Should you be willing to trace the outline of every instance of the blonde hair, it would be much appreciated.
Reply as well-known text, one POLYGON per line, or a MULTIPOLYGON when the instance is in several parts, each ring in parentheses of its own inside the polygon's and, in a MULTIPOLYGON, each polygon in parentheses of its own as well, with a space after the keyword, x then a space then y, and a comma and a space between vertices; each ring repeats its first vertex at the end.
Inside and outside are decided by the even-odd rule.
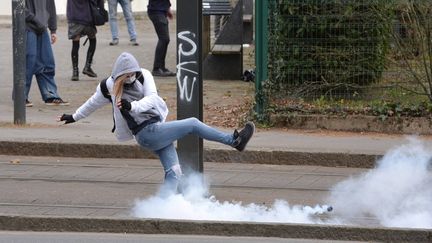
POLYGON ((120 101, 122 96, 123 92, 124 83, 128 76, 128 74, 124 74, 120 76, 115 80, 114 87, 114 89, 113 89, 116 102, 120 101))

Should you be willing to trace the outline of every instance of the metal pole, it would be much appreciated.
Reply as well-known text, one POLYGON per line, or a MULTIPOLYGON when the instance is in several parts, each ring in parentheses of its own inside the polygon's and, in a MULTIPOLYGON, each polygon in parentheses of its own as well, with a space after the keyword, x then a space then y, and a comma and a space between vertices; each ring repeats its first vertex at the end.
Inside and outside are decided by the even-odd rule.
POLYGON ((264 106, 265 99, 262 88, 262 82, 268 79, 268 69, 267 71, 268 64, 268 1, 255 0, 255 13, 256 19, 255 23, 256 37, 256 49, 255 60, 256 68, 255 91, 256 103, 255 110, 258 115, 259 120, 263 118, 264 106))
POLYGON ((14 75, 13 86, 14 114, 14 124, 18 124, 21 125, 26 123, 25 92, 25 83, 26 61, 26 42, 25 9, 25 0, 12 0, 12 11, 13 19, 12 17, 13 31, 13 71, 14 75))
MULTIPOLYGON (((201 59, 202 55, 202 0, 185 0, 183 1, 177 1, 177 96, 177 118, 182 119, 191 117, 195 117, 202 121, 203 119, 203 98, 202 63, 201 59)), ((187 136, 178 141, 177 146, 179 158, 182 165, 183 169, 186 174, 192 171, 203 172, 203 143, 202 139, 195 136, 187 136)))

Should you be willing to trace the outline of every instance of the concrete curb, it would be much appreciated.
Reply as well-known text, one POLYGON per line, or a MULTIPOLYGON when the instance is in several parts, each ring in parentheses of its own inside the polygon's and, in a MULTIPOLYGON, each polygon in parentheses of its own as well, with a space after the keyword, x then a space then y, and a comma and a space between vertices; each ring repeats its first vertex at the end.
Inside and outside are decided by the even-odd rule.
POLYGON ((271 117, 272 123, 277 127, 286 127, 292 129, 304 129, 309 130, 322 129, 338 131, 363 132, 373 132, 395 134, 407 134, 430 135, 432 134, 432 122, 431 118, 423 117, 387 117, 384 120, 377 116, 349 115, 344 117, 327 115, 298 115, 276 114, 271 117))
MULTIPOLYGON (((382 156, 380 155, 337 153, 277 151, 248 150, 241 153, 231 149, 214 149, 206 148, 204 151, 204 162, 228 162, 283 165, 307 165, 337 167, 373 168, 376 161, 382 156)), ((143 150, 137 145, 88 144, 56 143, 22 142, 12 141, 0 141, 0 154, 9 155, 34 156, 76 157, 105 158, 133 158, 158 159, 155 155, 149 151, 143 150)))
POLYGON ((310 239, 342 240, 363 241, 398 242, 432 242, 432 230, 392 228, 373 228, 326 225, 288 224, 267 223, 233 222, 197 221, 179 220, 139 219, 121 219, 87 218, 35 217, 7 216, 0 216, 0 230, 13 231, 41 231, 72 232, 99 232, 122 233, 155 234, 178 234, 201 235, 240 236, 251 236, 310 239))

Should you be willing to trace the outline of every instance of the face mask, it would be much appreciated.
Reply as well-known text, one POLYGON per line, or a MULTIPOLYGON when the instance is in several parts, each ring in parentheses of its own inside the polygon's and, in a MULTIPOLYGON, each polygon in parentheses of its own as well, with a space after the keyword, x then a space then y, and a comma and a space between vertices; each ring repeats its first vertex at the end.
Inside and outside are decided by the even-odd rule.
POLYGON ((136 80, 136 75, 134 74, 128 78, 125 79, 124 83, 127 84, 131 84, 135 82, 136 80))

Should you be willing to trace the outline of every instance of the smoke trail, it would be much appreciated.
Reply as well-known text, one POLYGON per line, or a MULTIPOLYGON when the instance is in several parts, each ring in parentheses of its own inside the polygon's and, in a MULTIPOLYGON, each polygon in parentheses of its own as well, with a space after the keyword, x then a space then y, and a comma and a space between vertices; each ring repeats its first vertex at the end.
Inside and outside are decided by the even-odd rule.
POLYGON ((350 218, 354 218, 371 216, 377 218, 382 226, 392 227, 432 228, 432 171, 431 167, 432 155, 432 151, 419 141, 411 138, 409 144, 401 146, 390 151, 378 162, 376 168, 359 176, 351 178, 336 185, 332 190, 329 201, 334 207, 336 216, 345 222, 349 223, 350 218))
POLYGON ((192 175, 186 178, 186 183, 193 186, 186 187, 189 188, 181 194, 171 194, 166 197, 166 193, 161 193, 141 201, 136 201, 133 210, 133 216, 141 218, 155 218, 178 219, 201 220, 228 221, 276 222, 295 223, 325 223, 316 216, 327 212, 327 206, 316 205, 315 207, 303 206, 297 205, 291 206, 285 201, 277 199, 271 207, 251 203, 243 206, 241 202, 227 202, 229 201, 220 202, 213 196, 208 197, 208 184, 203 181, 201 175, 192 175))
POLYGON ((257 204, 250 204, 244 205, 240 202, 220 202, 213 196, 208 197, 208 184, 204 183, 201 175, 193 175, 186 179, 186 184, 193 185, 181 194, 173 194, 167 195, 163 192, 143 200, 137 200, 133 209, 133 216, 141 218, 156 218, 202 220, 295 223, 357 224, 356 218, 371 217, 377 219, 381 225, 388 227, 432 228, 432 151, 419 141, 411 138, 410 143, 391 150, 378 162, 376 168, 360 175, 348 179, 339 183, 333 187, 327 201, 334 209, 331 215, 323 220, 318 216, 327 212, 328 206, 319 204, 314 207, 298 205, 291 205, 283 200, 275 200, 274 204, 269 207, 257 204))

